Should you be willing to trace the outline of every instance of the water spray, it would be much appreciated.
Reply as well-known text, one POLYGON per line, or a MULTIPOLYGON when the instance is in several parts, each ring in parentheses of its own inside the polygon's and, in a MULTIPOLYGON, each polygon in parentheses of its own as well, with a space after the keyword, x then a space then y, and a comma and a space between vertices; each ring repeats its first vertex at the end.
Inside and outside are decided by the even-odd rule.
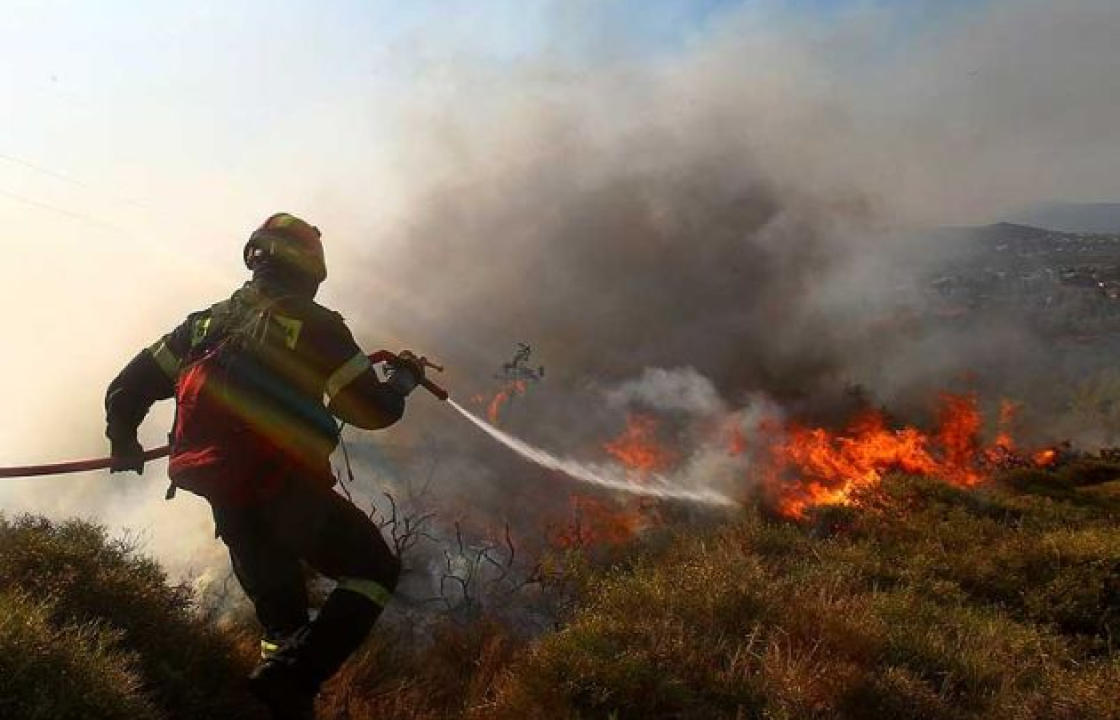
POLYGON ((722 506, 737 506, 736 502, 727 496, 712 490, 690 490, 672 486, 665 477, 658 475, 651 476, 648 483, 638 483, 627 477, 627 473, 614 466, 587 463, 571 459, 561 458, 541 449, 537 448, 481 419, 448 397, 449 405, 491 437, 530 462, 550 470, 562 473, 578 481, 603 488, 637 495, 722 506))

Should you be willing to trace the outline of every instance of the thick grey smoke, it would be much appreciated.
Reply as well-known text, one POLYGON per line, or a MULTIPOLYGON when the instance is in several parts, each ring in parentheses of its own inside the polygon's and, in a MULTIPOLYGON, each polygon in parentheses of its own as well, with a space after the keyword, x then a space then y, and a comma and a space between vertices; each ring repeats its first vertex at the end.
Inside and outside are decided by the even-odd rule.
POLYGON ((915 276, 915 264, 937 262, 937 249, 902 242, 914 224, 986 220, 1007 206, 1059 194, 1120 192, 1115 179, 1094 169, 1120 159, 1114 42, 1120 12, 1109 2, 996 3, 924 35, 894 30, 886 12, 856 15, 826 28, 755 10, 727 16, 679 57, 648 64, 622 62, 591 73, 542 62, 517 68, 441 67, 439 98, 405 108, 414 121, 405 135, 409 170, 396 180, 413 189, 404 219, 362 267, 385 269, 369 287, 394 287, 401 296, 376 299, 396 319, 392 334, 436 349, 469 379, 491 367, 517 339, 530 340, 561 374, 555 384, 581 377, 620 381, 651 367, 693 366, 727 396, 762 388, 794 403, 843 382, 860 380, 869 355, 888 358, 905 346, 878 326, 915 276))
MULTIPOLYGON (((1019 392, 1053 369, 1030 329, 1005 316, 959 330, 932 330, 910 321, 924 312, 923 276, 952 254, 918 232, 930 225, 990 221, 1005 209, 1044 198, 1119 194, 1120 131, 1114 33, 1120 26, 1120 7, 1100 0, 1068 3, 994 2, 964 10, 939 26, 916 29, 887 9, 849 13, 819 24, 758 7, 727 14, 679 54, 653 62, 618 61, 589 68, 547 58, 517 66, 440 65, 437 80, 418 73, 419 86, 439 89, 405 104, 399 182, 410 190, 398 224, 382 231, 386 241, 360 264, 381 271, 351 291, 374 290, 382 330, 422 349, 438 349, 458 398, 495 391, 492 374, 520 340, 530 342, 549 375, 506 408, 505 423, 547 447, 593 454, 623 426, 621 407, 664 411, 666 442, 688 445, 695 426, 679 417, 700 406, 739 408, 759 392, 799 417, 837 421, 866 397, 850 390, 858 384, 905 415, 920 418, 941 389, 959 385, 964 372, 980 376, 984 393, 1019 392), (691 367, 706 387, 664 369, 691 367)), ((527 484, 558 484, 465 437, 456 449, 491 470, 479 482, 447 465, 453 507, 482 507, 508 513, 544 492, 527 484)), ((437 434, 458 435, 447 416, 419 409, 411 416, 437 434)))

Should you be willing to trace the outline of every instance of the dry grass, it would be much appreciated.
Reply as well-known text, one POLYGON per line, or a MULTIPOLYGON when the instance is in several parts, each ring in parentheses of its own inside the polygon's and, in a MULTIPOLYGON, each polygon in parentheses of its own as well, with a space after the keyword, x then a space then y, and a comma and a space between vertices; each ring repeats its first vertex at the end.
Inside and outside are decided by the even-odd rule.
POLYGON ((823 509, 812 527, 802 529, 769 522, 755 513, 707 537, 682 537, 668 553, 605 574, 596 593, 560 632, 541 638, 501 678, 494 702, 475 717, 765 718, 1119 718, 1120 656, 1114 643, 1120 631, 1120 529, 1115 522, 1118 506, 1107 494, 1078 491, 1079 477, 1048 476, 1048 493, 1028 493, 996 487, 968 494, 920 479, 896 478, 858 508, 823 509))
MULTIPOLYGON (((1055 472, 1019 471, 982 490, 965 492, 922 478, 894 478, 850 508, 821 508, 807 526, 775 521, 753 508, 725 527, 679 533, 671 542, 639 543, 608 568, 561 561, 555 567, 580 594, 558 630, 527 640, 493 617, 439 620, 423 634, 385 625, 327 688, 318 706, 324 720, 371 718, 406 720, 520 718, 784 718, 1087 719, 1120 718, 1120 524, 1120 483, 1106 483, 1118 470, 1097 463, 1055 472)), ((24 518, 0 522, 0 717, 240 718, 255 715, 239 684, 252 659, 255 628, 219 628, 195 614, 185 590, 168 586, 159 568, 91 525, 24 518)))

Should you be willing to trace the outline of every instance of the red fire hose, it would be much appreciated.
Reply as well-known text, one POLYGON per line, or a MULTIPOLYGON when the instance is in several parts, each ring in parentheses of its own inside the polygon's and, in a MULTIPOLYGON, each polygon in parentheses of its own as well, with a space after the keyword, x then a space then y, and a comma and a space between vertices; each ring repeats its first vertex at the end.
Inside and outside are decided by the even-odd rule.
MULTIPOLYGON (((102 458, 38 465, 0 468, 0 478, 25 477, 82 472, 108 468, 110 464, 110 458, 102 458)), ((169 446, 165 445, 160 447, 145 451, 144 456, 145 462, 167 456, 169 452, 169 446)))
MULTIPOLYGON (((110 467, 110 457, 99 458, 48 464, 10 467, 0 467, 0 478, 30 477, 47 475, 73 473, 104 469, 110 467)), ((450 396, 447 391, 427 378, 423 378, 419 384, 443 402, 450 396)), ((145 461, 149 461, 167 456, 170 451, 169 446, 166 445, 143 452, 145 461)), ((394 353, 382 350, 369 355, 371 363, 393 361, 398 358, 394 353)), ((423 367, 430 367, 442 372, 440 367, 422 357, 418 360, 423 367)))

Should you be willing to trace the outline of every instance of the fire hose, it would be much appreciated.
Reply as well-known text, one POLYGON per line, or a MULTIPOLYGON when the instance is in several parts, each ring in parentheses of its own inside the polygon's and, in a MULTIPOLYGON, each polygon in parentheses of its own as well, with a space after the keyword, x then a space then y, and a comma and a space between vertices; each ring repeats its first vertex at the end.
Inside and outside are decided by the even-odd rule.
MULTIPOLYGON (((110 464, 110 457, 99 458, 48 464, 6 467, 0 467, 0 478, 14 478, 83 472, 108 468, 110 464)), ((449 392, 426 377, 421 377, 419 384, 440 400, 445 402, 449 397, 449 392)), ((384 362, 396 362, 400 359, 392 352, 382 350, 373 353, 368 356, 372 364, 384 362)), ((149 461, 167 456, 170 452, 170 446, 164 445, 144 452, 144 460, 149 461)), ((424 368, 431 368, 441 372, 443 368, 424 357, 415 360, 424 368)))

